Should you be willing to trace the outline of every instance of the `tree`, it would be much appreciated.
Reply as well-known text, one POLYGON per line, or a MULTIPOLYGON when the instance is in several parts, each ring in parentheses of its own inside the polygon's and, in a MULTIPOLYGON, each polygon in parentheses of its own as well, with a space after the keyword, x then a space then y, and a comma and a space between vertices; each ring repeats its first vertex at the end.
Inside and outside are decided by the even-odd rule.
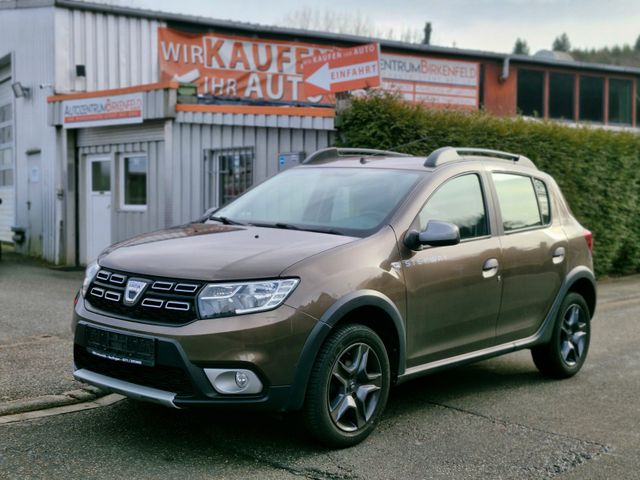
POLYGON ((518 38, 517 39, 514 45, 513 52, 511 53, 516 54, 528 55, 530 54, 530 50, 526 40, 518 38))
POLYGON ((566 33, 564 33, 556 38, 553 43, 552 48, 553 51, 565 52, 569 52, 571 48, 571 44, 568 37, 566 33))
POLYGON ((637 39, 634 47, 634 51, 636 52, 640 52, 640 34, 637 39))
POLYGON ((397 32, 392 28, 386 30, 377 26, 371 18, 358 12, 351 11, 321 10, 317 8, 304 7, 287 14, 279 23, 284 26, 309 30, 324 31, 342 34, 349 34, 368 37, 393 39, 411 43, 421 43, 423 37, 419 30, 407 28, 397 32))

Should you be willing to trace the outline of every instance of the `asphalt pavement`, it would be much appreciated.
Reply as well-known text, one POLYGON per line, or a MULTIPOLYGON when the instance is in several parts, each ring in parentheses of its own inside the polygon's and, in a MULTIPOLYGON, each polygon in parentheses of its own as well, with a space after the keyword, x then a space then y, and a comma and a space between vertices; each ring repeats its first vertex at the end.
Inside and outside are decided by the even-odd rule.
POLYGON ((82 384, 72 378, 72 334, 70 328, 70 321, 73 305, 73 299, 82 282, 83 271, 70 271, 50 266, 37 260, 19 255, 5 249, 0 265, 0 414, 26 409, 64 403, 73 403, 74 399, 65 397, 63 393, 85 388, 82 384))
MULTIPOLYGON (((0 425, 0 478, 129 478, 330 479, 478 479, 490 478, 633 479, 640 476, 640 276, 602 282, 599 287, 599 306, 594 322, 591 348, 585 367, 576 377, 561 381, 547 380, 537 372, 527 350, 415 380, 393 390, 384 418, 375 433, 364 443, 345 450, 327 450, 309 440, 295 415, 269 415, 201 410, 178 411, 128 400, 92 410, 0 425)), ((11 277, 41 273, 44 278, 38 288, 55 285, 52 298, 40 290, 41 300, 31 294, 33 281, 23 277, 25 288, 13 287, 15 296, 6 292, 16 278, 7 279, 5 264, 0 268, 0 397, 15 395, 13 367, 4 365, 20 351, 24 362, 33 362, 28 350, 41 352, 32 371, 44 368, 53 376, 68 375, 71 339, 68 329, 71 302, 82 274, 49 270, 29 262, 15 268, 11 277), (34 301, 53 306, 43 314, 25 313, 20 322, 4 312, 41 311, 34 301), (45 316, 40 325, 26 325, 45 316)), ((42 394, 47 381, 32 389, 27 378, 24 391, 42 394)), ((58 392, 79 386, 59 379, 58 392)))

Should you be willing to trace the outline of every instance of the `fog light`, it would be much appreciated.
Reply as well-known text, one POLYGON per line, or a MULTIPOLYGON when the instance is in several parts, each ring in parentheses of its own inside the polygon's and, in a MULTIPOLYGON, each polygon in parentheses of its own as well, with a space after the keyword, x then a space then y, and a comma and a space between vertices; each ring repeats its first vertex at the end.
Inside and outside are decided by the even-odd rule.
POLYGON ((263 385, 260 379, 252 370, 246 369, 225 369, 205 368, 204 371, 213 388, 220 394, 256 394, 261 393, 263 389, 263 385))
POLYGON ((243 389, 246 387, 249 380, 247 375, 243 372, 239 371, 235 373, 235 381, 238 388, 243 389))

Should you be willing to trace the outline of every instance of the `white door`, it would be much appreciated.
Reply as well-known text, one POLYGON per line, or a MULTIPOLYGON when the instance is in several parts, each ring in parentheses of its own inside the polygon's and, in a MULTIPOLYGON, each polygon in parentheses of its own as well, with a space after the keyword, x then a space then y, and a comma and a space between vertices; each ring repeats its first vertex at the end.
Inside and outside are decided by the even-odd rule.
POLYGON ((86 256, 85 260, 87 264, 96 259, 102 250, 111 244, 111 204, 112 194, 111 190, 112 180, 112 161, 110 156, 88 156, 86 165, 87 187, 86 216, 86 256))
POLYGON ((42 214, 43 182, 41 168, 41 153, 35 153, 27 155, 28 179, 28 192, 27 209, 28 211, 27 248, 29 255, 39 256, 43 255, 42 242, 43 244, 43 218, 42 214))

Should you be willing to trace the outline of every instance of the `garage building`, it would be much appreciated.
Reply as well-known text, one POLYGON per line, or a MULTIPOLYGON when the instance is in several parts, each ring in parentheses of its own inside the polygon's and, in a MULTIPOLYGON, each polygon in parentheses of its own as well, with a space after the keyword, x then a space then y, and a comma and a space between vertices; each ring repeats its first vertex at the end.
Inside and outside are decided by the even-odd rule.
MULTIPOLYGON (((69 0, 13 0, 0 3, 0 241, 15 243, 18 252, 42 257, 53 263, 73 265, 89 262, 104 246, 135 234, 192 220, 210 206, 222 205, 252 185, 300 161, 308 153, 331 144, 334 137, 334 99, 330 96, 305 97, 301 71, 302 59, 341 47, 372 43, 369 38, 242 23, 69 0)), ((429 107, 485 111, 502 116, 522 115, 609 128, 636 130, 639 69, 576 62, 552 55, 522 56, 380 40, 382 88, 429 107)))

